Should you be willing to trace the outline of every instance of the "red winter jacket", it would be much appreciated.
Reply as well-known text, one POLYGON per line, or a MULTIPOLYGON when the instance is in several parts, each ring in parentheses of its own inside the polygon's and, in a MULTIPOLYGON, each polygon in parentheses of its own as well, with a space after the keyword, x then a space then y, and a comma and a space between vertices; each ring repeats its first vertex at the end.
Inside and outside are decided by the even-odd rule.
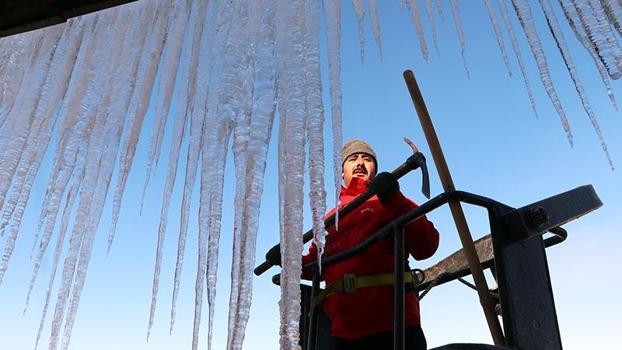
MULTIPOLYGON (((350 339, 360 338, 376 333, 389 331, 393 329, 394 318, 393 313, 393 285, 357 289, 355 293, 336 293, 326 297, 324 309, 332 324, 332 336, 350 339)), ((338 232, 333 226, 329 228, 324 255, 329 256, 348 249, 372 235, 398 217, 418 206, 399 191, 385 203, 381 203, 378 198, 374 196, 348 215, 339 219, 338 232)), ((343 278, 344 274, 354 274, 358 276, 392 273, 394 269, 393 240, 389 238, 377 242, 357 255, 330 265, 324 266, 322 270, 322 277, 328 285, 343 278)), ((439 235, 433 224, 423 216, 407 225, 404 230, 406 247, 406 254, 411 253, 417 261, 429 257, 437 250, 439 235)), ((367 189, 367 181, 353 177, 348 187, 341 190, 339 208, 343 207, 367 189)), ((405 306, 406 326, 419 325, 420 321, 418 300, 415 293, 406 293, 405 306)), ((303 256, 303 265, 315 261, 318 247, 312 244, 307 255, 303 256)), ((326 215, 334 213, 334 209, 326 215)))

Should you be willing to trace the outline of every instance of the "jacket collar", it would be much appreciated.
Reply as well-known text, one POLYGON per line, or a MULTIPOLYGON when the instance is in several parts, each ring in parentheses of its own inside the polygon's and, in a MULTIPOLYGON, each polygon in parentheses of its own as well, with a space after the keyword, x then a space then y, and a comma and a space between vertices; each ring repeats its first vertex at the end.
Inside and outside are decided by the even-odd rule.
POLYGON ((369 181, 359 178, 351 178, 350 184, 346 187, 342 186, 339 198, 342 203, 346 197, 355 197, 359 195, 364 192, 367 188, 369 181))

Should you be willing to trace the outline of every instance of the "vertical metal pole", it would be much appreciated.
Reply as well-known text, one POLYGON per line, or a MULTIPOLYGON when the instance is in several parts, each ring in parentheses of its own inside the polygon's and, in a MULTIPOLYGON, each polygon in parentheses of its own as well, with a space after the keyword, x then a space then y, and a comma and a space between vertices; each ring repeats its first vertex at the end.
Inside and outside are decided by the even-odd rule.
MULTIPOLYGON (((317 313, 314 308, 310 310, 309 329, 308 327, 306 350, 314 350, 317 342, 317 313)), ((314 299, 318 295, 320 279, 320 274, 318 270, 316 270, 313 275, 311 296, 310 299, 312 304, 314 299)), ((315 307, 321 307, 320 305, 315 307)))
POLYGON ((395 276, 394 293, 394 350, 405 350, 405 319, 405 314, 404 310, 405 298, 404 271, 405 262, 404 253, 404 248, 403 227, 397 225, 394 229, 394 272, 395 276))

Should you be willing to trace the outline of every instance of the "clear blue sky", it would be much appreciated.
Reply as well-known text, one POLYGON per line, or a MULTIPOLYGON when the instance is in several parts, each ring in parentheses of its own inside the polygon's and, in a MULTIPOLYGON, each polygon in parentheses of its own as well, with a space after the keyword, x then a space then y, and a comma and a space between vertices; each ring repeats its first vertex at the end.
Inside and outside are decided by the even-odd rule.
MULTIPOLYGON (((618 342, 619 315, 622 310, 617 291, 622 285, 615 272, 621 267, 616 250, 622 245, 617 220, 622 204, 622 178, 618 169, 611 172, 550 35, 544 31, 542 12, 534 1, 536 18, 558 92, 573 127, 575 146, 571 148, 544 90, 522 32, 518 32, 540 117, 534 118, 514 57, 510 55, 514 77, 508 79, 483 2, 460 2, 471 78, 467 79, 462 63, 458 42, 448 6, 444 7, 444 21, 436 15, 440 56, 433 51, 429 27, 425 21, 430 57, 428 63, 422 59, 410 13, 399 10, 399 1, 379 1, 385 59, 381 63, 366 16, 366 62, 361 66, 355 16, 348 0, 343 3, 343 139, 366 138, 377 152, 381 170, 392 170, 408 156, 409 149, 400 139, 407 135, 428 155, 428 149, 401 74, 404 69, 414 69, 433 119, 457 188, 487 196, 516 207, 586 184, 593 184, 605 206, 597 211, 566 226, 570 234, 566 242, 547 251, 562 338, 566 349, 613 348, 618 342)), ((71 349, 190 349, 196 263, 196 225, 189 233, 176 325, 172 337, 167 333, 178 227, 179 191, 174 195, 167 234, 156 323, 149 343, 145 342, 158 221, 166 162, 164 157, 147 194, 143 216, 138 216, 148 136, 142 138, 126 192, 117 237, 109 258, 104 254, 111 207, 109 203, 102 219, 71 343, 71 349)), ((21 350, 33 347, 45 290, 46 278, 39 278, 29 311, 21 316, 31 268, 28 258, 46 179, 40 177, 35 185, 35 195, 25 217, 21 236, 0 292, 0 349, 21 350)), ((453 282, 433 290, 422 302, 422 322, 430 347, 455 342, 491 342, 475 291, 453 282)), ((592 62, 570 32, 566 32, 579 72, 602 127, 615 165, 622 168, 622 119, 609 102, 592 62)), ((245 349, 278 349, 278 288, 270 283, 270 273, 254 279, 254 297, 245 342, 245 349)), ((217 300, 214 349, 225 348, 231 243, 233 180, 226 184, 217 300)), ((262 206, 257 251, 258 260, 278 239, 276 136, 271 144, 262 206)), ((423 269, 458 249, 461 245, 446 207, 429 215, 441 233, 440 247, 435 256, 416 265, 423 269)), ((465 206, 474 237, 488 233, 486 212, 465 206)), ((410 174, 401 180, 402 191, 418 202, 423 202, 418 174, 410 174)), ((435 168, 430 166, 432 195, 442 192, 435 168)), ((44 260, 41 277, 48 275, 51 256, 44 260)), ((614 82, 614 88, 622 102, 621 82, 614 82)), ((200 347, 206 348, 205 320, 200 347)), ((233 178, 232 165, 228 164, 228 180, 233 178)), ((196 223, 196 202, 190 221, 196 223)), ((334 195, 329 185, 329 207, 334 195)), ((327 171, 327 184, 332 183, 332 175, 327 171)), ((144 136, 152 129, 147 123, 144 136)), ((307 211, 305 227, 310 227, 307 211)))

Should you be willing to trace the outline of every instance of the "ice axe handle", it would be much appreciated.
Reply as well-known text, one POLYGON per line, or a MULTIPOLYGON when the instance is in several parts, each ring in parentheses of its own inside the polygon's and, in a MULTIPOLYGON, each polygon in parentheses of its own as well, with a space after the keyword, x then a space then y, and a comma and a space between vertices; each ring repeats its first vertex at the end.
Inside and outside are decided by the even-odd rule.
POLYGON ((255 275, 259 276, 271 268, 271 267, 275 265, 266 260, 255 268, 254 271, 255 275))

